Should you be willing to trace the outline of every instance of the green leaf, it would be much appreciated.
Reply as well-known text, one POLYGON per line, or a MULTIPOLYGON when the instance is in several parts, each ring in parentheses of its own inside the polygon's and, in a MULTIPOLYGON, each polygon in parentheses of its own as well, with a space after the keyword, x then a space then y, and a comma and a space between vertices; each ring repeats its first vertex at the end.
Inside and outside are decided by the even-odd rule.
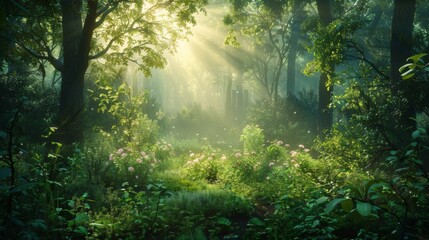
POLYGON ((418 128, 417 130, 415 130, 412 134, 412 138, 415 139, 416 139, 420 136, 421 132, 418 128))
POLYGON ((314 228, 320 224, 320 221, 316 219, 316 221, 315 219, 311 227, 314 228))
POLYGON ((348 212, 352 211, 354 204, 353 205, 353 200, 351 199, 346 199, 341 202, 341 207, 342 207, 344 211, 348 212))
POLYGON ((71 200, 68 201, 68 206, 72 208, 75 206, 75 201, 71 200))
POLYGON ((78 226, 77 229, 74 230, 74 232, 84 234, 82 235, 87 235, 88 233, 88 232, 86 228, 82 226, 78 226))
POLYGON ((417 54, 412 56, 407 59, 407 61, 411 60, 412 61, 415 63, 421 59, 423 57, 429 54, 423 53, 419 54, 417 54))
POLYGON ((333 199, 329 204, 328 203, 325 209, 325 213, 328 214, 333 211, 334 208, 340 203, 346 199, 347 198, 335 198, 337 199, 333 199))
POLYGON ((87 222, 89 219, 88 215, 85 213, 78 213, 75 218, 74 220, 75 220, 77 224, 79 224, 87 222))
POLYGON ((372 205, 370 203, 364 202, 359 202, 358 200, 357 205, 357 207, 356 208, 359 214, 362 216, 366 217, 370 215, 372 209, 372 205))
POLYGON ((399 72, 403 72, 405 68, 415 65, 416 64, 411 63, 407 63, 409 64, 406 64, 399 68, 399 72))
POLYGON ((413 69, 411 69, 407 71, 406 72, 401 74, 402 79, 405 80, 412 78, 415 74, 415 70, 413 69))
POLYGON ((325 197, 321 197, 315 201, 317 202, 315 203, 320 204, 326 202, 328 199, 328 197, 324 196, 325 197))

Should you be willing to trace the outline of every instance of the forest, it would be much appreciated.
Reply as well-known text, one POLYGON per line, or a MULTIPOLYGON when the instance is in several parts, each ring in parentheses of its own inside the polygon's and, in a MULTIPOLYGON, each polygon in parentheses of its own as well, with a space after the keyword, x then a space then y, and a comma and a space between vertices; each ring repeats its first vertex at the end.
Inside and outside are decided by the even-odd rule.
POLYGON ((61 0, 0 0, 0 205, 0 239, 179 239, 183 240, 236 239, 429 239, 429 15, 429 0, 61 0))

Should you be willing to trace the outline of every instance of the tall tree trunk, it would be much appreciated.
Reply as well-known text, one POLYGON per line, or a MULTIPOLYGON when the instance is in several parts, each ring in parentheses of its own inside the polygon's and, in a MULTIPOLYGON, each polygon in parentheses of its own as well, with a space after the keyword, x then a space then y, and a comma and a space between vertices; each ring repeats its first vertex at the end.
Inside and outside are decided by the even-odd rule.
POLYGON ((244 105, 243 84, 243 74, 241 70, 239 70, 236 76, 237 76, 236 81, 236 85, 237 93, 236 91, 237 97, 237 107, 236 116, 237 120, 241 122, 243 120, 244 116, 244 105))
POLYGON ((227 80, 226 78, 227 84, 226 82, 226 87, 225 112, 226 117, 232 119, 233 114, 232 109, 232 75, 230 71, 228 71, 227 76, 227 80))
MULTIPOLYGON (((406 132, 404 133, 400 133, 400 137, 407 139, 412 130, 412 127, 416 125, 416 123, 413 119, 416 114, 416 110, 411 98, 413 94, 412 90, 413 88, 411 81, 402 81, 401 74, 398 69, 406 63, 406 59, 412 55, 412 37, 414 17, 416 8, 416 0, 394 0, 394 11, 392 19, 391 41, 390 45, 391 63, 391 74, 390 72, 392 90, 395 95, 401 96, 407 100, 405 106, 403 106, 402 113, 400 120, 400 128, 406 132)), ((400 141, 403 143, 404 139, 400 141)))
POLYGON ((60 127, 60 139, 63 143, 68 144, 75 142, 79 142, 83 140, 83 124, 82 113, 84 106, 84 76, 88 66, 90 45, 95 25, 97 1, 93 0, 88 0, 88 8, 84 26, 82 26, 82 18, 81 14, 82 8, 82 0, 62 0, 61 4, 62 10, 62 18, 64 63, 62 73, 59 114, 58 119, 60 127))
MULTIPOLYGON (((324 131, 328 130, 332 127, 333 121, 333 109, 329 106, 332 102, 333 92, 333 84, 327 84, 330 76, 325 72, 321 73, 319 83, 319 95, 318 118, 318 127, 319 133, 323 134, 324 131)), ((317 6, 319 17, 320 23, 325 27, 331 23, 333 19, 331 11, 331 6, 329 0, 317 0, 317 6)), ((335 69, 335 65, 332 63, 327 63, 329 67, 329 71, 332 75, 335 69)))
POLYGON ((299 7, 295 0, 293 6, 293 17, 291 35, 289 45, 290 43, 290 48, 288 54, 287 78, 287 96, 294 97, 295 95, 295 78, 296 62, 298 43, 300 31, 299 22, 300 24, 299 16, 300 14, 298 10, 299 7))

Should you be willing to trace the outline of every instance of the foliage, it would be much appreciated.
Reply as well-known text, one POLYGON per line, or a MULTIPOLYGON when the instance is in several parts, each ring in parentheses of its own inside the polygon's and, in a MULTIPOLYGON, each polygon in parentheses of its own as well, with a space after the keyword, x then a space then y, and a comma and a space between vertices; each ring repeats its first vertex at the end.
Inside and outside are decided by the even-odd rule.
POLYGON ((240 137, 240 141, 243 142, 244 150, 245 153, 261 153, 265 142, 264 136, 261 128, 258 127, 258 125, 246 125, 243 130, 243 132, 241 136, 240 137))
POLYGON ((386 175, 386 177, 370 181, 366 181, 360 186, 351 186, 342 191, 345 197, 333 199, 327 206, 325 212, 330 213, 339 203, 346 213, 350 214, 353 220, 358 221, 370 220, 374 222, 383 220, 384 223, 381 229, 373 229, 371 225, 365 226, 365 230, 375 231, 383 233, 391 232, 397 238, 423 236, 429 233, 421 227, 427 223, 427 213, 423 210, 429 206, 429 200, 426 195, 418 194, 426 190, 429 186, 429 181, 427 172, 423 166, 423 162, 420 157, 422 152, 427 151, 427 147, 420 145, 422 140, 426 138, 424 130, 420 129, 413 132, 412 137, 413 141, 410 145, 404 152, 398 151, 391 151, 391 156, 387 157, 385 166, 391 168, 391 174, 386 175))
POLYGON ((249 111, 246 122, 249 124, 256 124, 264 130, 264 134, 267 139, 277 139, 285 141, 293 145, 305 144, 306 145, 311 145, 315 137, 316 132, 317 100, 317 95, 312 91, 302 91, 297 98, 293 97, 279 100, 277 104, 267 100, 256 103, 249 111))
POLYGON ((126 84, 122 84, 116 89, 110 86, 109 82, 102 78, 97 82, 98 86, 98 90, 93 99, 98 102, 98 112, 109 114, 116 121, 111 127, 112 133, 117 145, 122 146, 126 145, 134 148, 138 146, 150 146, 156 142, 158 131, 158 127, 155 121, 148 119, 147 115, 143 112, 143 107, 146 102, 147 94, 142 93, 137 96, 132 96, 130 88, 126 84))

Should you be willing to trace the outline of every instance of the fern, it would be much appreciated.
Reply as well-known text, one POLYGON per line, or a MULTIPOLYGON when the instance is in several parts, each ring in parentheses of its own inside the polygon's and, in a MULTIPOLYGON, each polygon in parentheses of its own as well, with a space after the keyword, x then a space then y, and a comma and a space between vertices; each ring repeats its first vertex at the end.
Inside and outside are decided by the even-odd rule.
POLYGON ((218 224, 226 226, 230 226, 232 224, 230 220, 229 219, 224 217, 221 217, 217 219, 218 224))
POLYGON ((177 239, 180 240, 207 240, 207 238, 204 233, 200 228, 197 228, 191 232, 180 235, 177 239))
POLYGON ((253 218, 249 219, 248 225, 251 226, 264 226, 264 222, 263 222, 259 219, 256 217, 251 217, 253 218))

